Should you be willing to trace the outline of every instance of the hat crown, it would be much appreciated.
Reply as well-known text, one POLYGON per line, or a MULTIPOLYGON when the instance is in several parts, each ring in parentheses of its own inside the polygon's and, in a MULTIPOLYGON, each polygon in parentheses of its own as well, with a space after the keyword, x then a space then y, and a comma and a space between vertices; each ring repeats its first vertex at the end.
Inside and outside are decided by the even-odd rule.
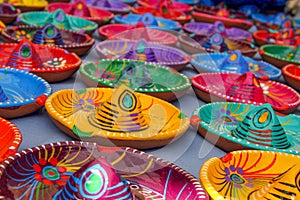
POLYGON ((266 103, 263 90, 260 85, 259 81, 252 72, 247 72, 239 76, 233 81, 231 82, 226 91, 226 95, 239 99, 246 99, 250 101, 261 103, 266 103))
POLYGON ((53 200, 73 199, 75 197, 79 199, 106 199, 110 200, 115 199, 125 199, 126 196, 128 200, 133 199, 130 189, 126 181, 121 179, 114 168, 103 158, 99 157, 91 161, 84 165, 78 170, 71 175, 67 183, 64 188, 54 195, 53 200))
POLYGON ((120 85, 115 91, 110 98, 105 101, 100 107, 97 112, 95 118, 98 122, 95 122, 99 128, 107 131, 116 132, 122 132, 141 131, 146 129, 149 127, 150 121, 149 116, 143 114, 141 103, 138 97, 135 95, 133 90, 124 85, 120 85))
POLYGON ((68 14, 84 17, 91 17, 91 14, 89 9, 87 5, 84 0, 76 0, 74 4, 72 4, 71 8, 68 13, 68 14))
POLYGON ((132 47, 128 52, 128 53, 124 55, 124 58, 133 60, 137 60, 151 62, 157 62, 157 60, 154 51, 147 41, 144 39, 139 39, 141 40, 137 40, 132 47))
POLYGON ((104 70, 103 69, 100 75, 100 78, 107 79, 113 79, 116 86, 120 86, 124 84, 134 90, 138 89, 139 88, 149 88, 153 87, 153 81, 151 77, 150 73, 144 64, 140 62, 132 61, 127 62, 126 60, 114 60, 106 66, 104 70))
POLYGON ((149 13, 144 13, 146 14, 143 14, 139 20, 139 22, 141 22, 147 26, 158 26, 158 22, 153 14, 149 13))
POLYGON ((50 24, 47 24, 44 26, 34 34, 32 42, 36 44, 60 45, 64 45, 64 43, 60 32, 54 25, 50 24))
POLYGON ((43 63, 35 48, 34 44, 28 40, 24 39, 16 46, 16 47, 10 55, 6 65, 10 67, 15 67, 15 68, 19 67, 24 68, 33 68, 31 67, 39 68, 43 67, 43 63))
POLYGON ((63 29, 71 29, 71 25, 69 21, 68 17, 65 12, 61 9, 57 9, 55 12, 51 13, 50 17, 47 20, 47 24, 53 24, 55 27, 63 29))
POLYGON ((291 145, 283 128, 278 118, 270 104, 265 104, 255 108, 248 113, 247 114, 244 119, 237 127, 237 128, 232 131, 233 136, 237 137, 237 138, 246 140, 251 143, 254 144, 272 147, 280 149, 286 149, 291 145))
POLYGON ((239 50, 236 50, 228 54, 223 62, 220 67, 220 71, 223 71, 237 73, 241 74, 245 73, 249 71, 248 66, 249 65, 248 63, 243 56, 239 50))

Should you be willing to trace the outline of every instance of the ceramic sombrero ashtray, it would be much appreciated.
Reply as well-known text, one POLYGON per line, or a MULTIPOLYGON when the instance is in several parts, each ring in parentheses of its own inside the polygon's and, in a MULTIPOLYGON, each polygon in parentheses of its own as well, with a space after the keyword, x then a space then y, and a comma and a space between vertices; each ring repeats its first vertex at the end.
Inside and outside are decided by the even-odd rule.
POLYGON ((91 34, 98 28, 98 25, 94 22, 81 18, 73 16, 66 15, 66 14, 63 10, 59 9, 54 12, 45 12, 47 11, 39 12, 34 12, 22 13, 22 14, 18 16, 17 20, 20 24, 24 24, 32 26, 43 26, 47 24, 51 24, 55 26, 60 29, 72 30, 78 32, 84 33, 91 34))
POLYGON ((14 22, 19 14, 21 14, 21 10, 20 9, 16 9, 12 4, 5 3, 1 3, 0 6, 0 21, 1 21, 6 24, 10 24, 14 22))
POLYGON ((142 7, 132 8, 132 13, 137 14, 153 13, 155 16, 173 20, 179 22, 180 24, 184 24, 190 21, 192 18, 191 16, 177 9, 174 9, 171 5, 166 2, 161 2, 163 3, 154 8, 150 7, 142 7))
POLYGON ((196 70, 200 73, 209 72, 228 72, 242 74, 248 72, 254 73, 256 77, 263 79, 270 79, 274 80, 280 78, 281 74, 281 70, 278 69, 272 65, 268 63, 261 61, 257 61, 248 57, 242 55, 240 51, 234 51, 230 53, 209 53, 196 54, 192 55, 190 62, 194 68, 196 70))
POLYGON ((196 178, 176 165, 147 153, 130 148, 111 148, 98 146, 94 143, 67 141, 63 142, 52 143, 34 147, 24 150, 5 160, 0 167, 0 182, 3 183, 0 189, 0 195, 5 199, 51 199, 55 200, 72 199, 105 199, 109 200, 124 199, 129 200, 150 199, 154 200, 165 199, 183 199, 208 200, 208 196, 196 178))
POLYGON ((140 22, 141 22, 147 26, 148 28, 152 28, 162 30, 180 30, 182 26, 181 27, 180 23, 173 20, 153 16, 151 13, 147 13, 142 15, 136 14, 118 15, 115 16, 114 19, 117 23, 125 24, 136 25, 140 22))
POLYGON ((127 40, 136 41, 141 39, 145 39, 148 42, 152 42, 161 44, 166 45, 176 45, 178 40, 176 36, 168 32, 154 29, 148 28, 142 24, 137 25, 117 24, 111 24, 100 27, 98 30, 99 34, 103 39, 118 40, 127 40))
POLYGON ((300 91, 300 70, 299 65, 289 64, 291 65, 286 65, 286 66, 282 68, 282 73, 285 80, 288 84, 289 85, 296 89, 296 90, 300 91))
POLYGON ((258 46, 261 46, 267 44, 287 45, 292 46, 296 46, 300 45, 300 29, 294 30, 296 29, 281 29, 283 30, 275 31, 259 30, 253 33, 253 37, 255 42, 258 46))
POLYGON ((191 78, 192 84, 197 96, 207 102, 213 102, 226 101, 259 105, 266 103, 271 104, 273 108, 277 111, 285 113, 290 113, 294 111, 300 104, 300 95, 293 89, 281 83, 269 80, 263 80, 257 79, 253 73, 247 72, 243 74, 239 74, 224 72, 220 73, 205 73, 197 75, 191 78))
POLYGON ((144 93, 167 101, 171 101, 177 99, 185 94, 191 85, 189 78, 182 74, 170 68, 144 62, 128 60, 113 60, 105 59, 99 61, 95 63, 87 63, 83 64, 80 68, 80 74, 83 81, 90 87, 116 87, 120 85, 124 84, 138 92, 144 93))
POLYGON ((145 7, 155 8, 166 1, 168 5, 169 8, 181 11, 181 12, 185 12, 187 13, 192 11, 193 9, 193 7, 184 3, 176 1, 160 0, 139 0, 137 1, 140 6, 145 7))
POLYGON ((220 8, 211 7, 203 5, 199 5, 194 8, 195 11, 192 14, 192 15, 196 22, 202 22, 213 23, 217 21, 219 21, 223 22, 226 27, 233 27, 240 28, 246 30, 250 29, 253 25, 252 22, 246 20, 247 16, 243 13, 225 9, 226 8, 220 8))
POLYGON ((68 90, 61 90, 53 94, 48 98, 45 106, 50 117, 57 126, 66 133, 74 138, 86 141, 92 141, 102 145, 111 146, 128 146, 140 149, 146 149, 164 146, 178 139, 189 127, 189 119, 177 108, 171 104, 160 99, 140 93, 135 93, 129 88, 124 85, 120 85, 117 89, 105 88, 89 88, 80 91, 68 90))
POLYGON ((47 24, 44 26, 33 26, 23 25, 5 28, 1 33, 2 39, 4 42, 11 43, 18 43, 24 38, 33 42, 37 44, 44 44, 64 49, 72 53, 76 53, 78 55, 83 55, 87 53, 94 44, 95 40, 87 34, 77 32, 69 30, 61 29, 56 28, 53 24, 47 24))
POLYGON ((261 46, 259 52, 263 60, 278 67, 279 68, 281 68, 289 64, 294 64, 299 65, 300 63, 300 49, 298 46, 294 47, 293 46, 289 46, 275 45, 271 44, 269 45, 265 45, 261 46))
POLYGON ((3 67, 10 67, 14 68, 21 69, 31 72, 41 77, 50 82, 56 82, 64 80, 70 77, 74 73, 75 73, 81 64, 81 60, 76 54, 67 52, 68 51, 58 48, 45 45, 32 44, 29 40, 23 39, 19 44, 15 43, 0 44, 0 65, 3 67))
POLYGON ((233 27, 229 28, 225 27, 224 23, 220 21, 217 21, 212 24, 211 23, 199 22, 192 22, 188 23, 183 26, 183 30, 188 33, 204 37, 210 36, 214 34, 215 33, 219 33, 224 37, 236 40, 245 40, 250 41, 252 40, 252 36, 249 32, 242 29, 233 27))
POLYGON ((121 1, 109 0, 86 0, 87 4, 101 9, 104 10, 111 12, 115 14, 126 14, 130 12, 131 10, 131 6, 130 6, 125 3, 121 1))
POLYGON ((0 71, 0 116, 6 118, 14 118, 23 116, 29 114, 38 110, 43 107, 47 98, 51 93, 51 88, 49 84, 45 81, 39 77, 33 74, 20 70, 12 68, 1 68, 0 71))
POLYGON ((257 13, 252 15, 252 19, 257 29, 262 30, 270 30, 268 29, 276 30, 284 28, 290 28, 297 24, 295 23, 282 13, 268 15, 257 13))
POLYGON ((299 199, 300 197, 299 175, 300 163, 300 156, 270 151, 245 150, 243 151, 236 151, 229 153, 221 158, 214 157, 206 161, 202 166, 199 174, 201 183, 211 198, 212 199, 270 199, 274 200, 285 199, 299 199))
POLYGON ((88 6, 85 2, 84 0, 76 0, 73 4, 67 3, 53 3, 48 5, 45 9, 46 10, 50 12, 54 12, 58 9, 62 9, 66 14, 84 18, 87 20, 93 21, 99 25, 101 25, 109 23, 110 21, 114 16, 114 14, 108 11, 92 6, 88 6))
POLYGON ((254 47, 256 46, 250 42, 246 41, 240 41, 225 37, 220 33, 214 33, 214 34, 207 36, 203 37, 198 35, 191 34, 190 36, 184 35, 179 35, 178 38, 181 47, 187 52, 191 54, 202 53, 223 52, 231 52, 237 50, 238 50, 244 55, 249 57, 253 57, 257 52, 258 48, 254 47))
POLYGON ((172 67, 177 70, 183 69, 189 62, 189 56, 184 52, 176 48, 164 45, 153 43, 148 43, 146 40, 142 39, 137 41, 121 40, 108 40, 101 42, 96 45, 96 49, 100 57, 104 58, 117 59, 126 59, 143 61, 148 62, 155 64, 172 67))
POLYGON ((16 126, 16 125, 6 119, 0 118, 0 135, 1 133, 0 141, 1 145, 0 152, 0 162, 3 162, 7 157, 12 156, 16 153, 18 152, 18 150, 19 146, 22 141, 22 135, 20 131, 16 126))
POLYGON ((192 125, 196 127, 199 133, 206 139, 215 145, 227 152, 236 150, 253 149, 272 151, 276 151, 300 155, 300 137, 298 133, 300 129, 298 125, 300 122, 300 117, 296 115, 292 114, 284 116, 275 112, 274 111, 270 104, 264 104, 260 106, 229 102, 220 102, 218 103, 213 103, 202 106, 194 111, 191 120, 192 125))
MULTIPOLYGON (((8 0, 8 3, 12 4, 13 5, 18 9, 19 9, 23 12, 37 11, 41 11, 42 10, 48 5, 48 1, 44 0, 8 0)), ((7 0, 5 0, 6 1, 7 3, 7 0)))
POLYGON ((243 55, 247 56, 252 57, 256 54, 258 49, 250 42, 252 38, 248 32, 241 29, 235 28, 226 28, 222 22, 218 21, 213 24, 194 22, 185 24, 183 28, 190 35, 179 35, 178 38, 181 47, 187 52, 193 54, 197 53, 216 52, 226 52, 236 50, 240 50, 243 55))

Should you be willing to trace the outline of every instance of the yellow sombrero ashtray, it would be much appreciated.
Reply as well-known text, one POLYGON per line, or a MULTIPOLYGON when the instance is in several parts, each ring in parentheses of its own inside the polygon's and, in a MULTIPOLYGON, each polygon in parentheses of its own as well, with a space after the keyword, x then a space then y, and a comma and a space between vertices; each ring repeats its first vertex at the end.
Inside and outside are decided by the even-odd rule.
POLYGON ((129 146, 134 148, 143 149, 153 148, 163 146, 172 142, 179 138, 189 127, 189 119, 177 108, 169 103, 154 97, 140 93, 135 93, 129 88, 124 85, 120 85, 117 89, 103 88, 88 88, 80 91, 76 91, 71 89, 65 90, 61 90, 51 95, 46 102, 45 106, 51 119, 59 128, 69 135, 77 139, 95 142, 102 145, 111 146, 129 146))

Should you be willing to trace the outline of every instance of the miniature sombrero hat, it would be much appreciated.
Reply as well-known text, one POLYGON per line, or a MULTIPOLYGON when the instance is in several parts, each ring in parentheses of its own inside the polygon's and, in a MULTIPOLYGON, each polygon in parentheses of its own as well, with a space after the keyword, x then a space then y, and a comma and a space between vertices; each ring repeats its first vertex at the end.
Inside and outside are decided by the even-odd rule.
MULTIPOLYGON (((168 3, 170 8, 178 10, 184 12, 189 12, 193 10, 193 7, 184 3, 176 1, 170 1, 166 2, 168 3)), ((164 1, 168 1, 166 0, 138 0, 137 2, 140 6, 145 7, 149 7, 154 8, 156 7, 164 1)))
POLYGON ((178 139, 188 128, 189 124, 188 118, 178 109, 174 106, 164 101, 151 96, 139 93, 135 93, 126 86, 122 85, 115 90, 108 88, 88 88, 82 91, 66 90, 61 90, 53 94, 46 103, 46 108, 50 117, 56 125, 69 135, 77 139, 96 142, 103 145, 129 146, 141 149, 145 149, 163 146, 178 139))
POLYGON ((195 11, 192 14, 192 15, 196 22, 202 22, 213 23, 217 21, 222 21, 226 27, 233 27, 240 28, 246 30, 250 29, 253 25, 252 22, 245 20, 248 18, 247 17, 244 13, 240 12, 236 12, 231 10, 227 10, 226 8, 221 8, 221 9, 213 7, 211 7, 203 5, 199 5, 194 8, 195 11))
POLYGON ((16 8, 21 10, 22 12, 39 11, 43 10, 48 4, 48 1, 44 0, 8 0, 8 4, 9 3, 13 4, 16 8))
POLYGON ((298 91, 300 91, 300 69, 298 65, 290 64, 291 65, 286 65, 286 66, 282 68, 282 73, 284 78, 288 85, 289 85, 294 88, 298 91))
POLYGON ((53 12, 57 10, 58 9, 62 9, 66 14, 84 18, 88 20, 92 21, 100 25, 106 24, 110 22, 110 21, 114 16, 114 14, 108 11, 92 6, 88 6, 85 2, 84 0, 76 0, 73 4, 67 3, 53 3, 48 5, 48 6, 44 9, 50 11, 48 12, 53 12))
POLYGON ((141 7, 133 8, 131 9, 132 13, 137 14, 153 13, 155 16, 173 20, 178 22, 182 24, 189 22, 192 18, 191 16, 179 10, 173 8, 165 1, 157 7, 153 8, 149 7, 141 7))
POLYGON ((1 164, 0 173, 0 182, 4 183, 0 189, 0 195, 5 199, 10 199, 34 196, 38 199, 51 199, 55 200, 74 199, 92 199, 123 200, 151 199, 155 200, 162 199, 181 199, 208 200, 208 196, 196 178, 192 175, 174 164, 150 154, 128 147, 107 147, 99 146, 91 142, 64 141, 55 143, 45 144, 23 150, 15 155, 8 158, 1 164))
POLYGON ((61 81, 71 76, 78 69, 81 64, 81 60, 76 54, 68 52, 62 49, 45 45, 32 44, 29 40, 24 39, 18 44, 0 44, 0 64, 3 67, 9 67, 21 69, 31 72, 41 77, 50 82, 54 82, 61 81))
POLYGON ((168 32, 154 29, 148 28, 143 24, 134 25, 120 24, 110 24, 101 27, 98 29, 99 35, 101 35, 103 39, 120 40, 129 40, 134 41, 142 39, 144 39, 148 42, 152 42, 161 44, 166 45, 176 45, 178 40, 176 36, 168 32))
POLYGON ((263 60, 280 68, 284 67, 286 65, 290 64, 294 64, 299 65, 300 63, 300 49, 297 45, 296 47, 291 46, 271 45, 263 45, 262 47, 261 45, 259 52, 263 60))
POLYGON ((115 14, 126 14, 130 12, 131 10, 131 6, 130 6, 125 3, 121 1, 102 0, 101 0, 89 0, 86 2, 90 1, 89 4, 95 7, 97 7, 104 10, 111 12, 115 14))
POLYGON ((183 35, 179 35, 178 38, 181 47, 187 52, 191 54, 213 52, 229 52, 237 50, 241 51, 242 54, 249 57, 252 57, 256 54, 258 50, 259 49, 255 47, 255 45, 250 42, 243 40, 235 40, 222 35, 221 33, 214 33, 214 34, 207 36, 202 36, 191 34, 189 35, 191 36, 183 35))
MULTIPOLYGON (((1 135, 0 140, 1 144, 0 153, 0 162, 3 162, 7 157, 12 156, 16 153, 18 152, 19 145, 21 144, 22 140, 22 135, 20 131, 16 125, 6 119, 0 118, 0 125, 1 129, 0 132, 1 135)), ((0 89, 1 90, 0 101, 3 100, 3 90, 1 87, 0 89)))
POLYGON ((76 53, 78 55, 83 55, 88 52, 95 42, 95 40, 86 34, 68 30, 60 29, 56 28, 53 24, 47 24, 44 26, 33 26, 23 25, 12 27, 6 28, 1 32, 2 40, 7 43, 18 43, 24 38, 29 40, 36 44, 44 44, 64 49, 72 53, 76 53))
POLYGON ((29 114, 38 110, 43 107, 46 99, 51 93, 51 88, 49 84, 45 81, 39 77, 33 74, 20 70, 12 68, 0 68, 0 77, 2 77, 0 80, 0 116, 6 118, 14 118, 23 116, 29 114))
POLYGON ((176 48, 164 45, 154 43, 150 43, 143 39, 136 41, 112 40, 108 40, 101 42, 96 45, 96 49, 101 58, 127 59, 143 61, 165 66, 171 67, 177 70, 183 69, 189 62, 189 56, 184 52, 176 48))
POLYGON ((0 4, 0 21, 1 21, 5 24, 9 24, 14 22, 19 14, 21 14, 21 10, 20 9, 16 9, 12 4, 9 4, 4 2, 0 4))
POLYGON ((236 150, 251 149, 255 149, 272 151, 276 151, 300 155, 300 137, 297 133, 300 131, 300 127, 296 125, 300 124, 300 117, 296 115, 292 114, 285 116, 275 113, 271 105, 269 104, 264 104, 260 106, 228 102, 221 102, 217 103, 213 103, 202 106, 193 112, 192 120, 193 124, 198 130, 203 137, 222 149, 228 152, 236 150))
POLYGON ((59 9, 52 13, 48 12, 34 12, 22 13, 22 14, 18 16, 17 21, 22 24, 26 24, 32 26, 43 26, 47 24, 52 24, 58 28, 80 32, 85 32, 83 33, 91 34, 97 29, 98 25, 94 22, 77 17, 66 15, 66 14, 63 10, 59 9))
POLYGON ((229 153, 221 158, 217 158, 215 157, 208 160, 203 164, 199 173, 200 180, 211 199, 291 199, 300 199, 299 175, 300 161, 300 156, 291 155, 279 152, 250 150, 236 151, 229 153))
POLYGON ((179 30, 182 28, 181 27, 180 23, 173 20, 153 16, 151 13, 146 13, 142 15, 136 14, 118 15, 115 16, 114 19, 117 23, 135 25, 141 22, 147 27, 161 30, 179 30))
POLYGON ((257 105, 261 105, 265 103, 271 104, 274 109, 281 112, 289 113, 295 110, 300 104, 300 95, 293 89, 285 85, 278 82, 272 81, 261 80, 257 79, 253 73, 249 72, 242 74, 237 74, 225 72, 220 73, 205 73, 197 75, 191 78, 192 84, 197 96, 207 102, 218 101, 228 101, 242 103, 247 103, 257 105))
POLYGON ((278 32, 263 30, 259 30, 253 33, 253 37, 255 42, 258 46, 261 46, 265 44, 272 44, 283 45, 296 46, 300 45, 300 37, 299 33, 300 29, 298 30, 293 29, 289 28, 291 29, 283 29, 278 31, 278 32))
POLYGON ((190 62, 194 68, 196 70, 200 73, 205 72, 229 72, 233 73, 242 74, 248 72, 253 72, 256 77, 264 79, 278 79, 281 75, 281 71, 272 65, 262 61, 256 61, 248 57, 242 55, 240 51, 234 51, 230 53, 218 53, 200 54, 196 54, 192 56, 193 58, 190 62))
POLYGON ((208 37, 214 34, 215 33, 220 33, 223 37, 232 39, 237 40, 246 40, 250 41, 252 40, 252 36, 249 32, 242 29, 231 27, 233 28, 226 28, 223 22, 219 21, 217 21, 212 24, 211 23, 193 22, 187 23, 183 26, 183 30, 188 33, 206 37, 208 37))
POLYGON ((177 99, 185 94, 191 85, 190 81, 186 76, 175 71, 170 68, 144 62, 128 60, 112 60, 104 59, 106 60, 101 60, 95 63, 86 63, 80 67, 80 74, 82 79, 88 86, 93 87, 115 87, 119 85, 124 84, 138 92, 144 93, 167 101, 171 101, 177 99), (165 77, 162 79, 161 77, 165 77))
POLYGON ((280 13, 273 15, 268 15, 257 13, 252 15, 252 19, 254 23, 259 30, 266 30, 271 29, 275 30, 283 28, 289 28, 293 27, 294 24, 293 23, 289 18, 282 13, 280 13))

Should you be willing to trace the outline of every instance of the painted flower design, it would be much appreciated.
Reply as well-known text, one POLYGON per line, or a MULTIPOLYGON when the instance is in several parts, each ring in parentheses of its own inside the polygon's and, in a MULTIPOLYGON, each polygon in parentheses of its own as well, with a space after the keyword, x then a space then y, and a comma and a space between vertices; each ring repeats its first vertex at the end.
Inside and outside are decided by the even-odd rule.
POLYGON ((64 67, 66 64, 66 60, 65 60, 61 57, 59 58, 54 58, 50 60, 46 61, 48 62, 43 63, 49 67, 56 68, 64 67))
POLYGON ((249 68, 251 72, 255 72, 260 70, 259 65, 255 63, 255 64, 251 62, 249 64, 249 68))
POLYGON ((286 57, 287 61, 288 60, 294 59, 292 58, 296 55, 294 54, 296 53, 293 52, 289 53, 286 57))
POLYGON ((224 171, 226 175, 225 176, 226 181, 232 184, 236 188, 240 188, 240 189, 246 186, 246 187, 253 188, 253 179, 249 178, 247 178, 243 177, 244 173, 244 171, 242 168, 233 166, 233 165, 228 166, 230 167, 225 167, 224 171))
POLYGON ((234 129, 235 129, 237 124, 243 119, 243 116, 238 112, 234 112, 237 110, 230 108, 232 107, 225 107, 221 106, 212 110, 208 117, 209 121, 209 124, 210 128, 217 130, 221 133, 229 133, 234 129))
POLYGON ((57 158, 52 157, 47 161, 46 159, 42 158, 39 159, 39 163, 33 165, 33 168, 35 172, 34 177, 38 182, 42 182, 45 185, 53 185, 57 184, 62 186, 65 185, 69 177, 69 175, 66 168, 62 166, 58 166, 58 162, 57 158))
POLYGON ((24 38, 30 40, 32 39, 30 34, 26 33, 26 31, 22 30, 18 31, 16 31, 16 38, 21 40, 22 39, 24 38))
POLYGON ((218 111, 216 111, 216 116, 217 114, 216 120, 222 123, 228 124, 227 123, 233 124, 237 124, 238 122, 236 117, 232 114, 230 110, 226 110, 223 108, 218 111))
POLYGON ((17 160, 11 167, 12 170, 5 170, 5 175, 9 181, 7 182, 7 186, 14 194, 14 199, 53 199, 53 195, 64 187, 67 183, 71 175, 93 159, 94 159, 94 152, 97 150, 95 145, 90 151, 77 145, 69 146, 65 148, 61 145, 46 146, 42 145, 37 151, 33 153, 31 151, 21 152, 22 158, 17 160))
POLYGON ((257 76, 261 76, 259 77, 263 78, 263 76, 266 76, 267 78, 268 74, 260 68, 264 67, 259 65, 261 64, 257 63, 250 62, 248 65, 248 70, 253 73, 257 76))

